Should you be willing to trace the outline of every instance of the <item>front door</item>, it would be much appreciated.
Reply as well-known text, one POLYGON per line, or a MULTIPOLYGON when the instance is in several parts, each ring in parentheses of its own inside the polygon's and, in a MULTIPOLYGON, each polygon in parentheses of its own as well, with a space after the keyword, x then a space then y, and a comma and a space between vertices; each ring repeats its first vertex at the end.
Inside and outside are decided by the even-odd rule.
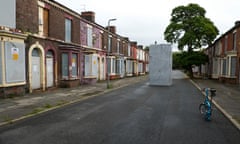
POLYGON ((97 77, 98 75, 97 79, 100 80, 101 80, 101 62, 99 57, 97 58, 98 60, 98 72, 97 72, 98 74, 97 77))
POLYGON ((52 87, 54 85, 53 70, 53 58, 48 58, 46 59, 47 69, 47 87, 52 87))
POLYGON ((105 65, 104 58, 102 58, 101 63, 101 69, 100 67, 101 72, 100 70, 101 76, 101 80, 104 80, 105 78, 104 63, 105 65))
POLYGON ((53 69, 54 65, 53 58, 53 53, 52 51, 48 51, 46 55, 46 66, 47 74, 46 72, 47 78, 47 87, 53 87, 54 85, 54 67, 53 69))
POLYGON ((32 89, 39 89, 41 87, 40 82, 40 58, 39 54, 38 49, 34 49, 32 53, 32 89))

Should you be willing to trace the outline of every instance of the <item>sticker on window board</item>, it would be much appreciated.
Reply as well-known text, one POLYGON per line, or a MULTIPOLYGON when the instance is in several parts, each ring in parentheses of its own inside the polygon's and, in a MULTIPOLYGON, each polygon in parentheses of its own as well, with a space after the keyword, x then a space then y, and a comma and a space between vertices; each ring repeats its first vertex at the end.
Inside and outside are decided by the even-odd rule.
POLYGON ((72 58, 72 67, 76 67, 76 59, 72 58))
POLYGON ((17 59, 18 61, 19 55, 19 49, 14 47, 14 48, 11 49, 12 59, 16 61, 17 59))

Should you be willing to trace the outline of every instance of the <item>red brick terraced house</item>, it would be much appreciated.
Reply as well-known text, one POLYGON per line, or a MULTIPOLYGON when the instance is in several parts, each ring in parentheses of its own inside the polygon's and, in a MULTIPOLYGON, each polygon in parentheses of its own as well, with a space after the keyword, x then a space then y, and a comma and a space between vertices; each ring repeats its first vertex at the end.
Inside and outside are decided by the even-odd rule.
POLYGON ((240 82, 240 21, 237 21, 234 26, 225 33, 221 35, 218 39, 216 39, 214 43, 205 50, 205 53, 208 54, 209 58, 209 64, 202 67, 202 73, 208 75, 210 78, 217 79, 222 82, 234 84, 239 84, 240 82))
POLYGON ((53 0, 9 0, 7 1, 1 1, 0 9, 5 12, 0 13, 1 18, 0 21, 0 97, 4 97, 8 95, 16 95, 35 92, 36 91, 44 91, 60 87, 72 87, 87 83, 89 84, 97 82, 97 80, 106 80, 108 73, 111 79, 122 78, 126 76, 138 75, 137 54, 137 43, 130 43, 129 39, 121 36, 116 33, 116 27, 112 26, 108 27, 104 27, 95 23, 95 13, 90 11, 84 12, 80 14, 53 0), (109 47, 109 53, 106 52, 109 47), (5 15, 7 12, 8 16, 5 15))
POLYGON ((82 77, 81 69, 82 51, 80 43, 80 20, 81 18, 79 14, 73 11, 54 1, 48 0, 16 0, 16 28, 22 30, 28 34, 28 38, 26 41, 26 51, 27 75, 28 87, 30 93, 34 90, 39 90, 43 91, 49 88, 56 87, 70 87, 79 85, 82 77))
POLYGON ((106 31, 106 29, 96 23, 95 22, 95 13, 90 11, 85 11, 87 12, 82 12, 81 16, 82 18, 80 22, 80 32, 81 46, 83 49, 84 59, 84 63, 82 68, 84 69, 83 74, 83 83, 94 83, 98 80, 105 80, 106 78, 106 55, 107 51, 106 46, 104 48, 104 31, 106 31))

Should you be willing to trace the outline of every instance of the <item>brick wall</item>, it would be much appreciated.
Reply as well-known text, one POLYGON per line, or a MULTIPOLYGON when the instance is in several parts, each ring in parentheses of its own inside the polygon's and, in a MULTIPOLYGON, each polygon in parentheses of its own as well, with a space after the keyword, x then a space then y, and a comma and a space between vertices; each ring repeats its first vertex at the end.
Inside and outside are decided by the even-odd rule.
MULTIPOLYGON (((72 21, 72 42, 80 44, 80 38, 79 40, 80 34, 80 19, 68 13, 57 7, 47 4, 48 5, 49 13, 49 37, 62 40, 64 41, 65 39, 65 18, 70 18, 72 21)), ((37 33, 38 33, 38 14, 39 16, 38 8, 38 1, 36 0, 17 0, 16 3, 16 28, 26 32, 37 33)))
POLYGON ((21 85, 23 86, 16 86, 10 87, 0 88, 0 99, 3 98, 7 98, 11 97, 22 96, 26 93, 25 89, 25 85, 21 85))
POLYGON ((111 52, 113 53, 117 53, 117 37, 113 35, 112 40, 112 47, 111 52))
POLYGON ((38 11, 37 0, 16 0, 16 28, 26 32, 37 33, 38 33, 38 11))
POLYGON ((72 42, 80 44, 80 20, 78 18, 71 15, 56 7, 50 6, 49 13, 49 37, 51 37, 65 41, 65 20, 66 18, 70 18, 72 21, 72 42))

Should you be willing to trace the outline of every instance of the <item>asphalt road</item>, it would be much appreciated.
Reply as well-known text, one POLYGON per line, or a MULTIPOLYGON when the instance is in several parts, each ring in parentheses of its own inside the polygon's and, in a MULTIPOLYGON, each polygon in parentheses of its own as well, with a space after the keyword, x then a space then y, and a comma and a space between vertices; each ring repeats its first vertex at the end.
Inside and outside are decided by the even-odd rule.
POLYGON ((240 144, 240 132, 215 108, 213 112, 212 122, 207 122, 202 119, 198 110, 198 105, 202 102, 203 98, 198 90, 186 79, 181 79, 178 72, 174 74, 173 85, 168 87, 149 86, 147 81, 127 87, 99 96, 49 112, 37 116, 17 123, 0 128, 0 144, 176 144, 240 144))

